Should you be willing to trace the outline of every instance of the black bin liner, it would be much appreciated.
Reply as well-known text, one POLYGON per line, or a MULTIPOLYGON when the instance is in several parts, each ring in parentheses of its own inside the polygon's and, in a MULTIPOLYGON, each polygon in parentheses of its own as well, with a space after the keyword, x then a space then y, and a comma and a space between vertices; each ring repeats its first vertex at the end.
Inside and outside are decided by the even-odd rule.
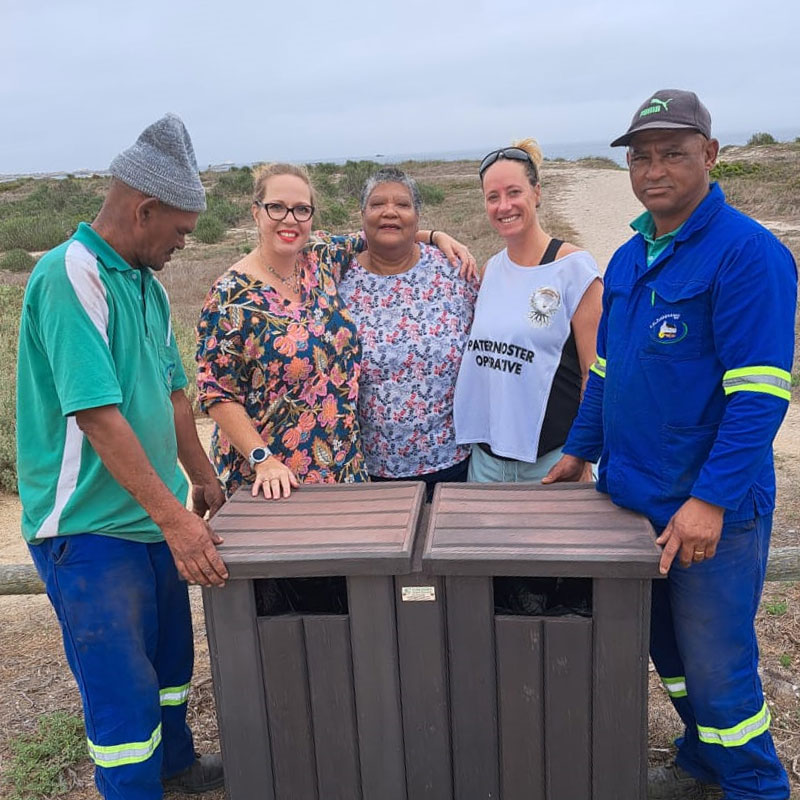
POLYGON ((571 614, 590 617, 592 613, 592 580, 587 578, 502 577, 494 577, 494 596, 495 614, 522 616, 562 616, 571 614))
POLYGON ((258 616, 275 616, 293 614, 348 614, 348 606, 346 579, 341 576, 302 578, 268 578, 254 580, 256 608, 258 616))

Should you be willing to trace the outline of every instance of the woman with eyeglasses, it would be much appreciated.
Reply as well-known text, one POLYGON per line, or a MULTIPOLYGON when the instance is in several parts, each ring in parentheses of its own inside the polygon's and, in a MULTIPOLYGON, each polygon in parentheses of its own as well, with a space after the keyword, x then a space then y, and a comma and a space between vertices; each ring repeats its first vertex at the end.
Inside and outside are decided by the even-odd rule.
MULTIPOLYGON (((338 237, 319 233, 309 242, 315 203, 313 189, 305 169, 291 164, 271 164, 256 172, 252 211, 258 233, 258 246, 224 273, 213 285, 203 307, 197 329, 199 405, 216 423, 212 436, 211 457, 229 496, 242 484, 252 483, 252 494, 274 499, 287 496, 302 483, 362 482, 367 479, 357 415, 361 352, 355 326, 336 289, 343 265, 366 246, 360 234, 338 237)), ((437 233, 437 243, 447 247, 452 260, 464 249, 448 237, 437 233)))
MULTIPOLYGON (((507 245, 485 265, 473 323, 457 381, 454 411, 457 442, 473 444, 468 480, 483 482, 525 482, 541 480, 558 458, 577 410, 590 368, 595 359, 595 343, 601 311, 602 287, 596 262, 587 251, 552 237, 542 229, 538 214, 541 198, 540 171, 542 152, 532 138, 489 153, 480 163, 479 172, 489 222, 507 245)), ((589 467, 583 479, 592 480, 589 467)))

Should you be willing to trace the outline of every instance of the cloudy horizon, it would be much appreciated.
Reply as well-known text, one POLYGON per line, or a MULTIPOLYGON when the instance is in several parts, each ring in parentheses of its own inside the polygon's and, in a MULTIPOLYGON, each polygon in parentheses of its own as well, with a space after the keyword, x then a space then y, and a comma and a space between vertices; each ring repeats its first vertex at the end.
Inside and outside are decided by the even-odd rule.
POLYGON ((62 3, 46 0, 34 7, 15 0, 0 0, 5 45, 0 52, 0 100, 5 113, 0 132, 0 174, 101 170, 149 124, 169 110, 181 114, 191 132, 200 167, 226 162, 247 163, 276 158, 301 161, 401 153, 476 152, 530 134, 546 145, 608 142, 625 130, 635 109, 650 92, 666 87, 693 88, 711 110, 715 131, 741 137, 763 130, 785 139, 800 135, 800 114, 793 99, 800 80, 800 59, 786 57, 794 48, 800 14, 797 5, 767 0, 757 6, 742 2, 643 4, 622 0, 611 6, 585 0, 550 7, 514 0, 498 6, 476 1, 409 2, 384 6, 344 0, 336 5, 314 0, 288 7, 229 0, 222 11, 177 0, 117 7, 91 0, 62 3))

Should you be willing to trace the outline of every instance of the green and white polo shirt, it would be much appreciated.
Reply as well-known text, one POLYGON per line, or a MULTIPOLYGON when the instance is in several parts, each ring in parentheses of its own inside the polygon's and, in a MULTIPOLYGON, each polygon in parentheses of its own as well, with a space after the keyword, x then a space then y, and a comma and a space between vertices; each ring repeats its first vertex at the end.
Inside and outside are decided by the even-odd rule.
POLYGON ((188 486, 178 464, 171 392, 187 385, 172 329, 167 293, 149 269, 133 269, 89 225, 82 223, 71 239, 43 256, 33 271, 26 288, 20 327, 17 381, 17 436, 19 492, 23 507, 22 532, 28 542, 61 535, 97 533, 146 542, 161 541, 162 533, 142 508, 109 474, 73 417, 76 411, 115 404, 130 424, 158 475, 180 501, 184 503, 188 486))

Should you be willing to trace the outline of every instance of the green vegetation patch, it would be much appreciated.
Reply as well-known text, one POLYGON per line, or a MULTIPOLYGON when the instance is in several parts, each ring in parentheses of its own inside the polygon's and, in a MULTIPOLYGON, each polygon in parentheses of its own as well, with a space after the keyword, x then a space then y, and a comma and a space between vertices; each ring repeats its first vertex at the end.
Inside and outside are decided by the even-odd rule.
POLYGON ((23 196, 0 203, 0 250, 23 249, 29 251, 47 250, 59 244, 71 236, 79 222, 93 220, 100 208, 104 199, 95 189, 94 183, 68 178, 63 180, 31 181, 33 190, 23 196))
POLYGON ((601 169, 623 170, 624 168, 610 157, 600 156, 590 156, 577 159, 576 163, 582 166, 601 169))
POLYGON ((12 738, 9 743, 11 755, 3 778, 11 794, 3 795, 9 800, 43 800, 63 795, 70 790, 65 774, 67 769, 88 757, 83 722, 78 716, 64 712, 53 712, 39 717, 35 732, 12 738))
POLYGON ((249 197, 252 195, 254 184, 252 170, 248 167, 233 167, 226 172, 221 173, 214 188, 216 194, 227 196, 234 196, 243 195, 249 197))
POLYGON ((719 161, 710 172, 712 180, 718 180, 722 178, 747 175, 753 175, 763 171, 762 165, 756 162, 744 161, 727 162, 723 161, 719 161))
POLYGON ((195 404, 197 396, 196 367, 195 357, 196 353, 196 334, 194 326, 190 325, 173 315, 173 330, 184 370, 188 379, 188 383, 184 390, 191 403, 195 404))
POLYGON ((443 188, 429 183, 419 182, 418 186, 424 205, 440 205, 445 199, 446 194, 443 188))
POLYGON ((11 285, 0 285, 0 306, 5 310, 0 319, 0 490, 7 492, 17 492, 16 453, 16 429, 15 414, 16 392, 16 362, 18 331, 24 291, 23 287, 11 285))
POLYGON ((16 272, 23 272, 30 271, 37 262, 26 250, 19 248, 15 248, 5 253, 0 260, 0 269, 16 272))
POLYGON ((788 607, 787 600, 777 600, 765 604, 765 609, 766 613, 772 616, 782 616, 786 614, 788 607))
POLYGON ((748 146, 770 145, 778 143, 777 141, 769 132, 759 132, 752 134, 747 143, 748 146))
POLYGON ((241 219, 246 216, 250 204, 239 201, 233 200, 229 197, 210 192, 207 197, 207 211, 200 217, 214 216, 227 226, 232 227, 237 225, 241 219))
POLYGON ((0 194, 14 191, 24 186, 32 180, 31 178, 20 178, 17 179, 0 182, 0 194))
POLYGON ((368 177, 381 168, 381 165, 376 162, 365 160, 367 161, 347 161, 340 169, 340 175, 338 183, 338 191, 341 196, 359 201, 362 188, 368 177))
POLYGON ((769 156, 765 156, 763 151, 744 152, 745 159, 727 162, 721 160, 711 172, 712 179, 719 180, 729 203, 759 220, 796 220, 800 215, 800 161, 795 150, 795 145, 779 143, 768 150, 769 156))
POLYGON ((199 217, 193 234, 196 239, 205 244, 211 244, 221 241, 225 234, 226 228, 224 221, 212 213, 206 212, 199 217))

